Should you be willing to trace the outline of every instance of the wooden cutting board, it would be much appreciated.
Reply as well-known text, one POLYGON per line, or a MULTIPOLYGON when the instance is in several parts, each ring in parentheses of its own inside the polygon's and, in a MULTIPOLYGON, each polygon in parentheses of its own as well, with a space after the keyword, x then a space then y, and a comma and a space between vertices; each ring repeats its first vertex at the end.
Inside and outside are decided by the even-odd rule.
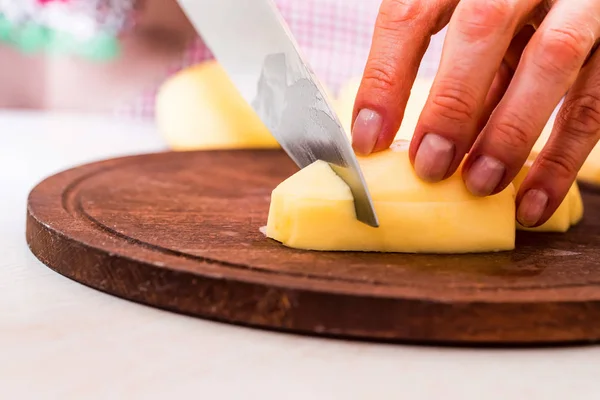
POLYGON ((177 312, 226 322, 293 332, 353 338, 428 343, 471 344, 527 344, 596 341, 600 338, 600 195, 584 190, 586 213, 583 222, 566 234, 518 233, 516 251, 491 254, 461 255, 430 255, 317 252, 289 249, 265 237, 259 229, 266 224, 271 189, 297 169, 280 150, 250 151, 245 150, 154 154, 116 159, 86 165, 54 175, 33 188, 28 203, 27 240, 33 253, 52 269, 83 284, 126 299, 177 312))

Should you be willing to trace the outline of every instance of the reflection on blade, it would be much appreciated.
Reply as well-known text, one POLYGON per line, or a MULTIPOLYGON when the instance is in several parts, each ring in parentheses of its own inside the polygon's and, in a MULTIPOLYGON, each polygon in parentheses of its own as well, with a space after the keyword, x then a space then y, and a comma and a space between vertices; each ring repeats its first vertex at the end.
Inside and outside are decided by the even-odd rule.
POLYGON ((318 80, 302 57, 295 42, 272 0, 241 1, 237 0, 179 0, 182 7, 217 59, 241 93, 286 152, 299 167, 303 168, 317 160, 327 161, 332 168, 348 185, 353 193, 357 219, 372 226, 379 226, 365 181, 349 141, 318 80))

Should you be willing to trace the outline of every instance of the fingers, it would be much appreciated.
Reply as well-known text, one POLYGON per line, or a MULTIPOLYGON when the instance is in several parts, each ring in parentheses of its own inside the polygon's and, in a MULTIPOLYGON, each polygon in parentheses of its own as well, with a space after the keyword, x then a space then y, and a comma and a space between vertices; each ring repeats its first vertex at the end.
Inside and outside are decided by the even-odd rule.
POLYGON ((454 173, 479 133, 478 124, 484 112, 484 104, 498 70, 517 29, 533 10, 540 0, 464 0, 459 3, 450 21, 443 52, 441 63, 428 100, 423 110, 411 145, 410 154, 416 172, 422 179, 435 182, 443 179, 454 173))
POLYGON ((549 219, 558 207, 576 178, 577 172, 600 138, 600 53, 596 52, 591 58, 569 91, 557 116, 552 133, 548 142, 538 157, 528 175, 522 184, 517 199, 517 218, 521 224, 528 227, 541 225, 549 219))
MULTIPOLYGON (((600 2, 589 0, 569 0, 556 3, 527 46, 507 91, 475 143, 464 165, 463 174, 466 185, 472 193, 482 196, 493 194, 505 188, 514 178, 526 160, 534 144, 559 101, 573 83, 597 37, 600 29, 600 2)), ((537 203, 542 204, 542 194, 536 193, 537 203)), ((561 190, 557 188, 558 192, 552 195, 561 194, 561 190)))
POLYGON ((495 108, 502 98, 509 85, 513 75, 514 71, 503 61, 495 77, 488 93, 485 99, 480 117, 478 118, 477 131, 481 131, 485 126, 495 108))
POLYGON ((376 23, 371 49, 354 105, 352 134, 354 150, 359 154, 366 155, 389 147, 399 128, 413 83, 417 74, 420 63, 428 46, 431 36, 443 27, 459 0, 383 0, 376 23))
POLYGON ((502 63, 495 77, 484 103, 482 114, 479 119, 477 130, 478 133, 485 127, 493 111, 501 100, 509 86, 511 80, 518 65, 521 55, 527 44, 535 32, 535 29, 531 26, 524 26, 513 39, 509 47, 502 63))

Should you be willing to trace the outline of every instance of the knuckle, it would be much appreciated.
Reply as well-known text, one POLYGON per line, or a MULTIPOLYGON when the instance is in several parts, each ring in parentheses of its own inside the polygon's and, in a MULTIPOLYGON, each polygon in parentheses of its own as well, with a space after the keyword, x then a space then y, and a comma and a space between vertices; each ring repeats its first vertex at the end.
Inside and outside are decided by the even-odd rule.
POLYGON ((560 113, 558 117, 562 128, 575 140, 585 141, 591 138, 597 138, 600 134, 600 96, 591 93, 587 93, 582 95, 565 99, 564 106, 564 112, 560 113))
POLYGON ((554 151, 539 158, 538 161, 538 167, 546 172, 548 176, 552 176, 559 180, 566 180, 570 179, 575 175, 579 168, 579 162, 576 155, 564 148, 562 151, 554 151))
POLYGON ((425 1, 417 0, 384 0, 381 5, 379 10, 379 14, 377 22, 378 28, 386 30, 397 30, 400 24, 411 24, 421 20, 425 13, 425 1))
POLYGON ((558 28, 548 28, 541 36, 539 44, 532 57, 532 61, 542 70, 557 75, 571 74, 575 69, 576 71, 585 59, 594 42, 594 37, 582 27, 574 27, 565 26, 558 28))
POLYGON ((365 70, 363 76, 363 84, 367 87, 384 91, 392 90, 397 80, 395 74, 395 67, 392 62, 381 59, 372 59, 365 70))
POLYGON ((462 122, 473 120, 477 114, 477 108, 478 104, 477 97, 463 84, 458 83, 452 84, 448 82, 441 82, 434 92, 432 98, 432 108, 435 114, 451 121, 462 122))
POLYGON ((517 117, 511 116, 500 121, 493 125, 491 131, 494 136, 493 140, 496 144, 505 149, 516 150, 525 148, 529 148, 533 145, 529 127, 527 123, 522 119, 517 117))
POLYGON ((513 17, 516 11, 514 0, 487 0, 483 2, 478 0, 472 0, 463 3, 464 5, 457 10, 457 29, 468 39, 479 39, 484 38, 499 32, 504 32, 510 29, 513 24, 514 19, 513 17))

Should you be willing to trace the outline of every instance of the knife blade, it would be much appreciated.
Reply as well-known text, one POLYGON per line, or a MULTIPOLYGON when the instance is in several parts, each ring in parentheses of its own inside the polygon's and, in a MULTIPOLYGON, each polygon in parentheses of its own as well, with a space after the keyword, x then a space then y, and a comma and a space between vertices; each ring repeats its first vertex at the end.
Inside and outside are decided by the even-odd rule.
POLYGON ((245 100, 249 103, 289 157, 302 169, 318 160, 326 161, 349 187, 353 195, 357 219, 373 227, 379 226, 371 197, 351 144, 319 81, 303 56, 287 25, 272 0, 179 0, 180 5, 195 28, 245 100))

